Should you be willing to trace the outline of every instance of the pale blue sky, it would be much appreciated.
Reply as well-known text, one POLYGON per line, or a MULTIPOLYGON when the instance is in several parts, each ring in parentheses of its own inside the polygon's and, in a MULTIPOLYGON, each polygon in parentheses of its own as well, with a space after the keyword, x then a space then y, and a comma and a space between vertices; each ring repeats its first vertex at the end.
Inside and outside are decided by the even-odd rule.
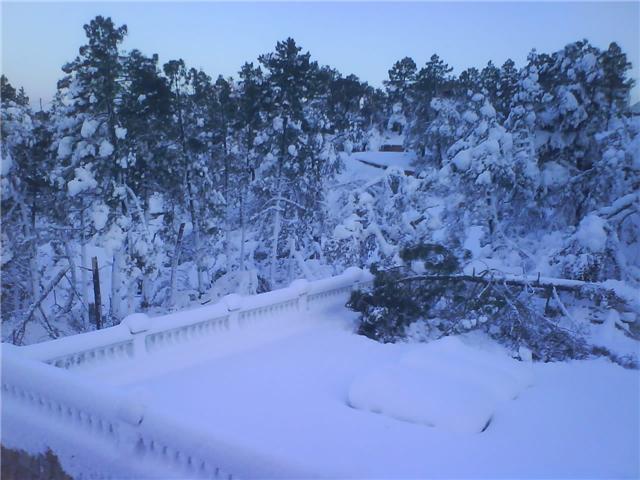
MULTIPOLYGON (((431 2, 395 3, 291 2, 287 3, 155 2, 97 2, 35 3, 2 1, 2 69, 13 84, 24 86, 35 105, 39 97, 48 102, 54 94, 56 82, 62 75, 61 64, 74 58, 84 41, 82 25, 98 14, 112 17, 117 24, 127 23, 129 35, 122 46, 126 49, 138 48, 147 54, 158 53, 162 62, 182 56, 189 66, 201 67, 211 76, 234 75, 244 61, 255 61, 258 55, 272 50, 277 40, 291 36, 320 63, 336 67, 344 74, 353 73, 375 85, 380 85, 392 63, 404 56, 411 56, 421 66, 435 51, 458 71, 470 66, 482 67, 490 59, 500 66, 510 56, 521 66, 532 47, 547 53, 557 50, 572 41, 587 38, 598 47, 606 48, 610 41, 618 41, 634 65, 633 77, 637 79, 640 53, 640 2, 601 2, 579 3, 540 2, 442 3, 431 2)), ((633 96, 638 101, 637 87, 633 96)))

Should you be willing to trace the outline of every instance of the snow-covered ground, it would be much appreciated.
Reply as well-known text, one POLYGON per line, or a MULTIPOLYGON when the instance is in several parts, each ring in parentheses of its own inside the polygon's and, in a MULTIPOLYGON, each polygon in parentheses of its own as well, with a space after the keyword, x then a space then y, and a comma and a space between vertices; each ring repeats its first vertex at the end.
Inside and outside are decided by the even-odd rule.
MULTIPOLYGON (((441 340, 430 344, 381 344, 353 333, 353 314, 338 305, 324 312, 280 318, 277 322, 248 326, 242 331, 223 333, 202 343, 190 343, 128 364, 73 371, 109 385, 133 392, 160 413, 184 426, 241 447, 282 467, 278 475, 343 478, 431 478, 435 477, 476 478, 638 478, 640 449, 639 431, 640 379, 638 371, 626 370, 603 359, 551 364, 517 363, 481 334, 441 340)), ((63 466, 74 461, 68 449, 60 453, 63 466)))

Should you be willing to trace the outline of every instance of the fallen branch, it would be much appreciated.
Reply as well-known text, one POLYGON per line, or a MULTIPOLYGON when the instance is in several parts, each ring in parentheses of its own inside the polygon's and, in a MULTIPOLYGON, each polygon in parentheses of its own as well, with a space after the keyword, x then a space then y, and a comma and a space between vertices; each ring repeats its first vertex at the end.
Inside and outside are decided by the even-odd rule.
POLYGON ((41 304, 65 275, 70 268, 68 264, 67 266, 58 272, 45 289, 39 298, 31 305, 27 311, 24 319, 19 330, 18 337, 18 343, 21 343, 26 327, 26 326, 31 319, 35 311, 40 308, 41 304))
POLYGON ((550 289, 554 288, 561 291, 566 291, 575 293, 600 292, 604 294, 611 295, 623 301, 616 293, 613 289, 600 283, 577 280, 527 275, 523 276, 506 274, 494 275, 488 276, 486 271, 478 275, 455 274, 453 275, 418 275, 406 277, 397 281, 404 282, 419 280, 446 281, 465 281, 489 284, 497 282, 515 286, 526 286, 532 288, 545 289, 550 289))

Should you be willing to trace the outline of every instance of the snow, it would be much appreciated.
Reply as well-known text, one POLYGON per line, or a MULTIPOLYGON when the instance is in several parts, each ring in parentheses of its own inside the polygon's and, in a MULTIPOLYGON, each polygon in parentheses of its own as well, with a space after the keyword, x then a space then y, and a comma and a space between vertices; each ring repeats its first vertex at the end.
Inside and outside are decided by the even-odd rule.
POLYGON ((84 121, 81 128, 81 134, 82 138, 87 139, 91 137, 95 132, 99 125, 99 121, 87 118, 84 121))
POLYGON ((7 176, 10 172, 13 166, 13 160, 10 153, 8 151, 7 153, 3 153, 0 157, 0 175, 5 176, 7 176))
POLYGON ((463 150, 456 154, 452 161, 458 170, 465 171, 469 169, 471 165, 472 159, 472 151, 469 149, 463 150))
POLYGON ((57 158, 60 159, 66 158, 70 156, 72 152, 74 139, 70 135, 62 138, 58 144, 57 153, 57 158))
POLYGON ((91 217, 94 227, 98 230, 102 230, 106 225, 108 219, 109 211, 108 207, 104 204, 100 203, 93 205, 91 213, 91 217))
POLYGON ((97 185, 96 181, 88 167, 79 167, 75 169, 75 176, 67 185, 70 196, 74 196, 84 191, 95 188, 97 185))
POLYGON ((164 213, 165 206, 163 196, 159 193, 155 192, 149 197, 148 204, 148 210, 150 215, 156 215, 164 213))
POLYGON ((485 170, 479 175, 478 176, 475 181, 475 184, 480 185, 490 186, 492 183, 492 176, 490 171, 489 170, 485 170))
POLYGON ((116 126, 115 131, 116 138, 121 139, 125 139, 127 134, 127 129, 122 127, 117 127, 116 126))
POLYGON ((607 233, 605 229, 606 224, 605 220, 594 214, 590 214, 583 218, 580 223, 577 231, 575 235, 579 243, 585 248, 593 252, 602 252, 606 246, 607 238, 607 233))
POLYGON ((471 124, 473 124, 478 121, 478 115, 474 112, 470 110, 468 110, 463 113, 462 118, 467 122, 471 124))
POLYGON ((113 145, 107 140, 106 139, 101 142, 99 149, 99 156, 103 158, 107 157, 113 153, 114 149, 113 145))
POLYGON ((480 109, 480 112, 486 117, 492 118, 496 117, 496 111, 494 107, 489 103, 487 102, 486 101, 480 109))
POLYGON ((481 241, 484 236, 484 227, 477 225, 468 227, 466 238, 462 247, 470 251, 473 259, 480 257, 483 253, 483 249, 481 245, 481 241))
MULTIPOLYGON (((198 445, 212 445, 228 471, 246 478, 414 478, 437 477, 474 478, 592 477, 607 478, 638 475, 640 381, 637 371, 625 370, 605 360, 542 364, 517 361, 480 332, 437 340, 427 344, 382 344, 352 333, 355 314, 343 308, 344 294, 308 312, 282 309, 205 337, 197 337, 128 361, 95 363, 70 371, 60 370, 50 381, 65 383, 72 380, 88 389, 86 399, 76 400, 73 388, 59 393, 68 402, 82 401, 90 409, 94 401, 109 415, 134 424, 141 415, 145 418, 135 432, 145 438, 162 438, 186 452, 203 452, 198 445), (125 401, 125 408, 112 401, 114 391, 125 401), (105 392, 99 401, 94 398, 95 392, 105 392)), ((371 278, 355 268, 338 277, 314 282, 295 281, 290 288, 250 297, 230 296, 219 304, 150 319, 143 315, 127 318, 120 326, 23 348, 32 357, 72 351, 105 341, 121 341, 137 334, 190 325, 237 308, 255 308, 371 278)), ((10 445, 29 447, 45 439, 60 456, 63 465, 84 476, 93 468, 76 458, 90 444, 104 472, 143 471, 153 477, 158 465, 145 464, 146 454, 123 457, 114 466, 105 465, 101 455, 110 455, 114 446, 95 447, 96 439, 68 423, 34 415, 12 401, 3 403, 3 434, 10 445)), ((43 365, 26 373, 10 364, 12 381, 58 393, 40 380, 43 365)), ((519 357, 530 360, 530 352, 520 350, 519 357)))
POLYGON ((640 385, 637 372, 623 369, 604 360, 548 364, 517 363, 483 335, 446 339, 426 345, 377 343, 351 332, 351 314, 338 305, 322 313, 281 315, 270 325, 247 326, 240 335, 226 334, 139 361, 135 369, 83 370, 82 375, 99 378, 114 387, 147 391, 155 409, 180 424, 277 460, 283 468, 276 477, 286 477, 294 469, 308 472, 308 476, 330 478, 449 478, 637 477, 639 443, 637 426, 640 385), (432 427, 411 417, 410 421, 349 406, 349 398, 362 394, 367 402, 375 402, 375 392, 388 401, 402 402, 396 392, 413 394, 411 405, 422 415, 429 405, 438 407, 440 424, 432 427), (385 373, 386 391, 371 384, 359 392, 357 387, 369 377, 385 373), (489 414, 493 419, 484 433, 460 428, 480 424, 489 414))
POLYGON ((428 344, 415 347, 401 358, 399 362, 375 371, 355 380, 348 392, 349 404, 355 408, 378 413, 409 422, 427 425, 447 431, 462 433, 481 433, 499 412, 501 404, 516 397, 531 383, 524 371, 517 371, 523 366, 509 357, 480 351, 466 345, 459 338, 449 337, 428 344))
POLYGON ((545 164, 542 173, 542 185, 546 187, 552 187, 560 185, 565 185, 569 177, 569 173, 565 167, 556 162, 551 161, 545 164))

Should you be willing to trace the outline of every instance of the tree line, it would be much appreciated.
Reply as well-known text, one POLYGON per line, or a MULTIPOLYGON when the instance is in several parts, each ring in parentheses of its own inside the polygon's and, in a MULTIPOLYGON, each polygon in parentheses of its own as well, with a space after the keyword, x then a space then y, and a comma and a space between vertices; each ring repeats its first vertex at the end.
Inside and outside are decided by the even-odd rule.
POLYGON ((636 241, 629 215, 636 203, 628 201, 617 214, 599 216, 607 233, 606 248, 591 251, 574 237, 584 219, 628 197, 638 186, 638 124, 629 109, 630 63, 615 42, 603 51, 582 40, 552 54, 530 53, 526 65, 518 69, 512 60, 452 75, 452 68, 435 54, 420 68, 408 57, 393 65, 382 89, 318 63, 291 38, 278 42, 273 51, 241 66, 236 78, 212 77, 177 58, 160 65, 158 56, 121 48, 128 28, 99 15, 84 26, 86 40, 75 59, 66 64, 50 109, 34 111, 24 90, 14 88, 3 75, 1 85, 2 143, 2 294, 4 339, 22 344, 30 324, 39 339, 95 328, 90 258, 98 257, 105 301, 102 313, 106 325, 116 324, 128 313, 137 309, 161 311, 205 300, 216 285, 247 293, 272 289, 301 274, 318 277, 351 265, 396 265, 405 246, 437 241, 462 250, 470 228, 478 225, 487 232, 483 242, 496 251, 508 247, 529 262, 522 240, 535 228, 563 230, 567 239, 554 260, 568 276, 590 279, 608 278, 639 279, 636 259, 620 257, 615 242, 630 246, 636 241), (340 183, 346 160, 352 152, 373 151, 395 134, 415 156, 415 176, 388 168, 377 181, 356 186, 340 183), (446 207, 432 208, 436 195, 446 207), (579 260, 567 261, 567 251, 579 260))

